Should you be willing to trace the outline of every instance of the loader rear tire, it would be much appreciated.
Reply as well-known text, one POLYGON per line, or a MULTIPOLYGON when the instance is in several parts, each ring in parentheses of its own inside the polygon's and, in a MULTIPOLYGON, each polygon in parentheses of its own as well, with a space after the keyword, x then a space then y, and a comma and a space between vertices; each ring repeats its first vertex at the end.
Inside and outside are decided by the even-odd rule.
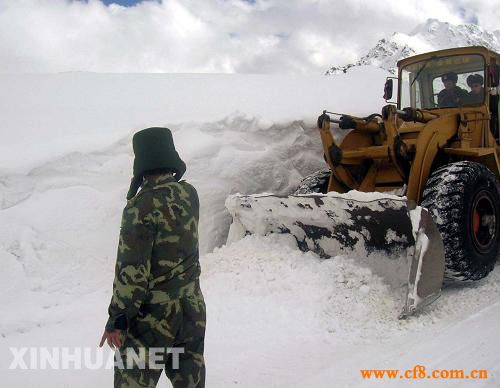
POLYGON ((421 205, 428 209, 438 227, 444 243, 446 266, 445 278, 464 281, 484 278, 494 267, 498 253, 500 237, 500 194, 498 185, 495 175, 484 165, 468 161, 462 161, 443 166, 432 173, 425 188, 421 205))
POLYGON ((326 194, 328 190, 328 185, 331 173, 330 169, 322 169, 324 170, 319 170, 309 175, 302 179, 297 188, 293 194, 300 194, 319 193, 326 194))

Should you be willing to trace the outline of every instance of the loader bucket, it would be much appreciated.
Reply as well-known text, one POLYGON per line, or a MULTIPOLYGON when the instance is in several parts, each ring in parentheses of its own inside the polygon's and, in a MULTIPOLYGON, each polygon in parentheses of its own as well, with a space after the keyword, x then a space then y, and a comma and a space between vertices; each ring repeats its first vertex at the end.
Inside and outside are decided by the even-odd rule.
POLYGON ((346 194, 333 193, 280 196, 267 194, 249 195, 233 195, 227 198, 226 206, 233 218, 228 237, 228 243, 238 240, 249 234, 266 235, 274 233, 283 233, 293 235, 299 248, 304 251, 312 250, 322 258, 330 258, 343 254, 354 258, 380 276, 397 292, 402 303, 400 318, 407 317, 439 297, 444 275, 444 249, 440 235, 432 219, 426 210, 420 207, 410 211, 405 198, 377 193, 364 193, 353 191, 346 194))

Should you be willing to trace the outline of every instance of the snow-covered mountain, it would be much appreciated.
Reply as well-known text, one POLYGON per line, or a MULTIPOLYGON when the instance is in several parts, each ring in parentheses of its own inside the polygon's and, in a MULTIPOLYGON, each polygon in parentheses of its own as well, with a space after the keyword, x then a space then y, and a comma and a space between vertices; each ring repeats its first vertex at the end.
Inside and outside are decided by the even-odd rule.
POLYGON ((434 19, 428 19, 427 22, 418 26, 409 34, 395 32, 389 39, 382 39, 365 55, 356 62, 357 63, 331 67, 326 73, 328 75, 344 73, 354 66, 372 65, 380 67, 395 74, 397 61, 406 57, 425 52, 454 47, 473 46, 484 46, 496 51, 500 51, 500 29, 492 32, 473 24, 454 25, 434 19))

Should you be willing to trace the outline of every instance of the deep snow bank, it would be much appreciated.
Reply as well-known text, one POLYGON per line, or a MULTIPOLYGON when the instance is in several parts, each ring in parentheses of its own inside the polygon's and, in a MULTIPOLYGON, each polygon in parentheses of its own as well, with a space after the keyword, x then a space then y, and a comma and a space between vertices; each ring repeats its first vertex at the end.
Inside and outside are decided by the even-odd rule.
MULTIPOLYGON (((201 245, 203 253, 224 242, 229 222, 223 203, 227 195, 235 192, 252 193, 266 190, 285 194, 305 175, 324 165, 319 136, 315 127, 316 116, 325 108, 365 115, 381 108, 383 101, 379 91, 386 73, 379 69, 368 68, 360 72, 334 78, 326 77, 240 75, 126 75, 75 73, 52 75, 0 75, 0 113, 2 120, 0 127, 0 209, 13 208, 34 194, 42 192, 51 200, 47 191, 78 186, 94 186, 111 205, 111 215, 121 207, 131 174, 132 160, 131 137, 135 131, 148 126, 169 126, 173 131, 177 149, 189 167, 185 177, 199 189, 202 204, 201 245), (364 96, 361 102, 357 95, 346 96, 339 90, 359 90, 364 96)), ((95 224, 103 225, 104 234, 113 242, 115 221, 96 215, 95 224)), ((10 230, 20 231, 31 221, 19 217, 14 209, 9 212, 14 220, 10 230)), ((8 253, 15 239, 4 236, 0 242, 8 253)), ((85 211, 73 199, 73 219, 79 219, 77 212, 85 211)), ((50 228, 44 227, 45 238, 52 238, 50 228)), ((72 241, 72 236, 61 236, 61 240, 72 241)), ((9 228, 5 221, 0 227, 9 228)))
MULTIPOLYGON (((95 74, 91 73, 35 74, 0 74, 0 116, 2 120, 0 127, 0 176, 6 172, 25 173, 47 161, 75 151, 89 152, 107 148, 115 142, 143 128, 151 126, 169 126, 175 131, 181 123, 199 123, 216 122, 237 114, 256 119, 260 128, 273 128, 273 124, 284 125, 296 121, 304 121, 313 126, 318 115, 325 109, 363 115, 378 112, 383 105, 382 90, 386 73, 378 68, 367 67, 361 70, 336 77, 312 76, 157 74, 95 74)), ((189 141, 183 144, 176 140, 182 158, 191 148, 198 149, 202 144, 202 139, 187 136, 189 141)), ((185 125, 183 130, 189 130, 191 126, 185 125)))
MULTIPOLYGON (((200 124, 178 125, 174 135, 188 165, 187 179, 198 189, 201 201, 201 251, 206 252, 225 242, 231 218, 224 207, 224 199, 234 192, 253 193, 268 190, 278 193, 285 193, 291 190, 303 176, 322 166, 321 145, 316 129, 307 126, 302 122, 293 122, 283 126, 277 125, 266 127, 255 119, 239 116, 233 116, 220 121, 200 124)), ((75 230, 79 231, 81 239, 92 239, 87 233, 108 237, 108 245, 114 246, 119 216, 124 205, 130 177, 133 157, 130 141, 128 136, 108 147, 91 153, 74 152, 41 165, 25 175, 21 174, 0 176, 0 207, 5 221, 0 224, 0 243, 8 252, 19 238, 20 231, 37 226, 42 240, 69 242, 75 241, 75 230), (53 223, 57 219, 56 229, 60 224, 58 217, 67 217, 65 224, 69 223, 74 226, 54 234, 53 223), (99 196, 89 203, 89 191, 98 191, 99 196), (43 209, 54 209, 49 213, 43 209)), ((93 246, 95 256, 102 255, 102 243, 93 246)))

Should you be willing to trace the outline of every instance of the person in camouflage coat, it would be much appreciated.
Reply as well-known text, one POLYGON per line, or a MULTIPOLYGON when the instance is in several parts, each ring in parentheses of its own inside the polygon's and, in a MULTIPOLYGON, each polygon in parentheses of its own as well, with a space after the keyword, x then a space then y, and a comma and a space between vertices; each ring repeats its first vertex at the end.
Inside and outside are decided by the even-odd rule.
POLYGON ((163 369, 175 388, 185 387, 200 388, 205 386, 204 340, 206 318, 205 305, 199 282, 200 270, 198 244, 199 201, 195 188, 184 181, 179 181, 186 168, 175 149, 170 131, 166 128, 149 128, 135 134, 133 140, 134 154, 134 177, 127 197, 128 201, 123 212, 111 302, 108 310, 109 316, 100 346, 106 341, 111 346, 119 349, 115 366, 114 387, 155 387, 163 369), (151 363, 151 348, 163 350, 163 357, 151 363))

